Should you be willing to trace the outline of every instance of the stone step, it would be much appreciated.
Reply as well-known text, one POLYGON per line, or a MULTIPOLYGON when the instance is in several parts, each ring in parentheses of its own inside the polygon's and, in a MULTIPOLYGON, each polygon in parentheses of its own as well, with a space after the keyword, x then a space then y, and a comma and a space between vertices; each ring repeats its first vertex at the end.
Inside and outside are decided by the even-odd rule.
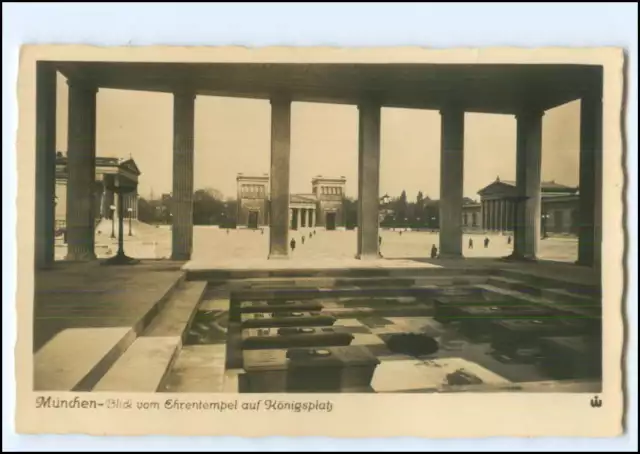
POLYGON ((165 386, 160 390, 164 392, 181 393, 206 393, 237 392, 237 385, 233 390, 233 376, 225 372, 226 352, 226 346, 222 344, 215 344, 211 345, 198 345, 186 346, 180 351, 166 380, 165 386))
POLYGON ((551 288, 562 289, 574 294, 576 294, 599 301, 601 298, 601 282, 597 279, 594 273, 594 281, 586 281, 582 278, 579 282, 569 276, 559 276, 550 277, 537 275, 524 270, 514 269, 503 269, 493 275, 498 275, 503 277, 527 282, 539 288, 551 288))
POLYGON ((143 334, 143 336, 154 337, 172 337, 176 336, 184 339, 185 333, 195 314, 206 288, 206 282, 195 282, 185 282, 174 294, 166 305, 163 311, 156 317, 143 334))
POLYGON ((115 363, 92 390, 99 392, 156 392, 163 388, 165 379, 173 360, 180 349, 182 342, 179 336, 164 337, 154 336, 152 337, 139 337, 115 363))
POLYGON ((186 269, 187 280, 197 280, 220 281, 252 279, 281 278, 312 278, 335 277, 341 278, 348 277, 372 277, 376 278, 387 277, 422 276, 447 276, 488 275, 493 272, 489 268, 471 267, 458 268, 432 267, 425 266, 424 268, 413 267, 381 268, 366 267, 360 268, 318 268, 296 269, 253 270, 219 269, 215 270, 207 269, 186 269))
POLYGON ((370 287, 383 288, 389 287, 398 288, 431 285, 468 285, 476 283, 486 283, 489 276, 481 275, 453 275, 449 276, 445 275, 422 276, 395 277, 351 277, 329 278, 323 277, 319 278, 313 277, 293 278, 284 280, 280 279, 247 279, 230 282, 229 286, 232 292, 241 292, 279 290, 301 290, 319 288, 349 288, 353 287, 364 288, 370 287))
POLYGON ((240 291, 232 294, 232 301, 246 301, 276 299, 287 299, 291 300, 304 299, 317 299, 361 296, 378 297, 411 297, 428 298, 444 293, 454 287, 464 287, 472 291, 483 291, 476 286, 484 284, 485 280, 475 281, 470 278, 454 283, 450 281, 439 283, 422 284, 418 285, 401 287, 363 287, 323 288, 293 289, 257 290, 240 291))
POLYGON ((181 286, 175 291, 163 309, 154 319, 142 334, 116 362, 94 388, 95 391, 110 391, 153 392, 163 389, 168 374, 184 342, 188 327, 192 320, 206 288, 206 282, 183 282, 181 286))
POLYGON ((482 284, 477 287, 483 288, 485 290, 513 297, 517 299, 521 299, 530 303, 574 314, 585 317, 600 317, 600 306, 593 306, 569 304, 565 304, 542 297, 533 296, 510 289, 488 284, 482 284))
POLYGON ((184 276, 168 284, 162 295, 132 326, 114 327, 69 328, 62 331, 36 352, 34 359, 34 391, 90 391, 133 343, 139 334, 144 331, 155 317, 164 307, 174 292, 183 284, 184 276))

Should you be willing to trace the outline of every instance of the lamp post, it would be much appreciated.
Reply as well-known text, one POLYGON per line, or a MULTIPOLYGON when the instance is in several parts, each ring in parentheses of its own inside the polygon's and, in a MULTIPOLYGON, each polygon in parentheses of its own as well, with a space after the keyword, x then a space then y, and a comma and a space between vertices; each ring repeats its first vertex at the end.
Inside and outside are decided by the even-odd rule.
POLYGON ((128 211, 129 223, 129 227, 128 236, 132 236, 132 220, 133 210, 130 206, 127 210, 128 211))
POLYGON ((111 205, 110 207, 111 213, 112 227, 111 238, 114 239, 116 238, 115 233, 115 213, 116 207, 115 205, 111 205))
MULTIPOLYGON (((116 176, 111 188, 118 198, 118 225, 119 229, 118 240, 118 250, 115 256, 102 262, 102 265, 130 265, 138 263, 140 261, 127 256, 124 251, 124 207, 123 200, 125 194, 129 194, 135 190, 135 185, 131 184, 127 179, 122 180, 120 176, 116 176)), ((112 218, 112 226, 114 225, 113 216, 112 218)), ((113 205, 111 209, 116 209, 113 205)))
POLYGON ((544 239, 548 238, 547 229, 547 221, 550 217, 550 215, 546 213, 545 213, 543 214, 542 215, 542 226, 541 224, 542 230, 542 239, 544 239))

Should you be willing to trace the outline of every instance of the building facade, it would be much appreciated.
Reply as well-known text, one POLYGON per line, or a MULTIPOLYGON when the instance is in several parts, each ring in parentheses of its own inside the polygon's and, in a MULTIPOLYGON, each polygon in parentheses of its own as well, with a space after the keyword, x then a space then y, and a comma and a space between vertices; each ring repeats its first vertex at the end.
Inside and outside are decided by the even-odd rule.
MULTIPOLYGON (((122 183, 126 185, 137 184, 140 172, 133 159, 123 160, 119 158, 103 157, 95 157, 96 165, 95 180, 91 189, 92 215, 96 223, 102 219, 108 219, 117 218, 119 207, 118 197, 110 188, 119 180, 118 184, 122 183)), ((66 228, 68 200, 67 186, 68 180, 68 159, 62 152, 57 152, 56 159, 55 212, 55 222, 56 230, 66 228)), ((123 196, 123 207, 124 215, 133 219, 137 219, 138 213, 138 195, 136 191, 123 196)))
MULTIPOLYGON (((479 191, 480 203, 472 203, 464 204, 462 208, 463 216, 462 222, 464 230, 475 230, 499 232, 512 232, 518 202, 516 185, 515 181, 503 180, 499 178, 479 191)), ((541 231, 543 235, 551 233, 556 234, 578 234, 578 227, 579 194, 577 188, 559 184, 554 181, 541 183, 541 231)))
MULTIPOLYGON (((296 230, 300 228, 323 227, 329 230, 343 229, 345 225, 344 198, 346 181, 344 177, 337 178, 317 176, 313 178, 311 183, 312 189, 311 193, 299 194, 289 194, 289 225, 292 230, 296 230)), ((238 202, 237 215, 237 227, 257 228, 269 225, 269 211, 270 207, 269 192, 269 174, 264 174, 259 176, 239 174, 237 178, 237 198, 238 202)))

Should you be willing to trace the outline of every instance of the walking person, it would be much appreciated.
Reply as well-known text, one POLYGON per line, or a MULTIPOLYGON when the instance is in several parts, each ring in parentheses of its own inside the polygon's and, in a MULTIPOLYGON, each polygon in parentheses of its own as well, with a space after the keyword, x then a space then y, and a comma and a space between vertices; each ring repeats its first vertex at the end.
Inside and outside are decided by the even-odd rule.
POLYGON ((438 252, 438 250, 434 243, 431 249, 431 258, 437 258, 438 252))
POLYGON ((296 242, 294 238, 292 238, 290 242, 291 251, 293 252, 294 251, 296 246, 296 242))
POLYGON ((488 248, 489 244, 490 241, 488 237, 485 237, 484 242, 484 248, 488 248))
POLYGON ((473 240, 474 239, 470 238, 468 243, 468 247, 469 249, 473 249, 474 245, 473 244, 473 240))

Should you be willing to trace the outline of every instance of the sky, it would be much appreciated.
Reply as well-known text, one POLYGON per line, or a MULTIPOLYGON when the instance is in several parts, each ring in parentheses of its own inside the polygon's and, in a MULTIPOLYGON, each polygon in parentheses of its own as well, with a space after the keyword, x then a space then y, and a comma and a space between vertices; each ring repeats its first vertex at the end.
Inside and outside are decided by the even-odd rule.
MULTIPOLYGON (((203 96, 196 97, 195 141, 195 189, 215 188, 228 197, 236 197, 236 174, 261 174, 269 172, 270 154, 270 106, 269 101, 203 96)), ((143 197, 157 197, 172 190, 172 98, 171 94, 102 89, 97 94, 97 156, 133 158, 140 169, 139 192, 143 197)), ((346 177, 346 195, 357 197, 357 143, 358 116, 356 107, 347 105, 292 103, 290 188, 292 193, 311 193, 311 179, 316 175, 346 177)), ((382 108, 380 194, 398 197, 404 189, 410 201, 415 199, 418 192, 435 199, 440 195, 440 115, 438 111, 382 108)), ((466 113, 465 118, 464 159, 464 196, 478 200, 477 192, 498 178, 515 181, 516 137, 515 116, 466 113)), ((579 147, 579 100, 547 111, 543 119, 542 180, 577 186, 579 147)), ((67 152, 68 89, 64 76, 58 75, 57 150, 67 152)))

